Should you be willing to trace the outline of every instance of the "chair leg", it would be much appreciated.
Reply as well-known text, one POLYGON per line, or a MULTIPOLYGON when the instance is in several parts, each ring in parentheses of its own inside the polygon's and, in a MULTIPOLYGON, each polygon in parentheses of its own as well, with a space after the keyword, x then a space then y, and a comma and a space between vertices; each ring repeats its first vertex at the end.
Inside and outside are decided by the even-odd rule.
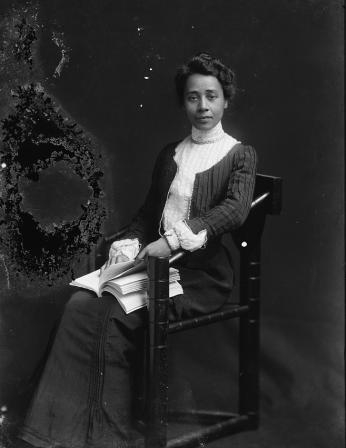
POLYGON ((147 400, 146 398, 147 394, 147 368, 148 346, 148 333, 146 330, 143 335, 143 339, 140 344, 138 358, 137 356, 135 367, 135 371, 134 386, 136 393, 134 404, 134 416, 137 423, 142 427, 145 422, 146 412, 146 408, 145 408, 147 400))
POLYGON ((260 278, 260 243, 250 248, 244 248, 241 253, 241 269, 242 275, 240 283, 240 299, 241 305, 249 305, 249 314, 240 317, 239 338, 239 414, 249 416, 249 428, 254 429, 258 428, 259 418, 259 332, 260 278))
POLYGON ((148 267, 149 285, 149 337, 148 360, 148 370, 147 374, 148 382, 148 398, 146 442, 146 448, 165 448, 167 444, 167 418, 168 384, 167 347, 168 313, 169 289, 169 272, 168 259, 157 258, 149 257, 148 267))

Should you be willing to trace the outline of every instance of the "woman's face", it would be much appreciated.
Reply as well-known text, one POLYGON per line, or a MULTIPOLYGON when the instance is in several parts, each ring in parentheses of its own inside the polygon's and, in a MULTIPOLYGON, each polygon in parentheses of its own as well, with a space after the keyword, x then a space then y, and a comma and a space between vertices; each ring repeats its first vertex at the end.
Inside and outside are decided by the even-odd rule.
POLYGON ((216 126, 223 116, 224 111, 227 107, 229 103, 225 100, 222 87, 217 78, 211 75, 193 74, 187 78, 184 95, 184 106, 188 119, 194 127, 200 130, 209 130, 216 126))

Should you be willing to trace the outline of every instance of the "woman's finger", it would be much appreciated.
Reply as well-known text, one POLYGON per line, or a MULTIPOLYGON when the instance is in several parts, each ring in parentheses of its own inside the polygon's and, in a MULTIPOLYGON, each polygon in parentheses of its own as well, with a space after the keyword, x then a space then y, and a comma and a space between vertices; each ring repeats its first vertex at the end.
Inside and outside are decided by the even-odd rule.
POLYGON ((114 256, 110 256, 107 261, 106 264, 106 268, 107 268, 112 264, 116 261, 114 261, 115 259, 115 257, 114 256))
POLYGON ((114 257, 109 257, 105 263, 101 266, 100 270, 101 274, 105 269, 109 267, 111 263, 111 261, 113 258, 114 257))
POLYGON ((142 251, 140 251, 136 258, 136 260, 143 260, 147 255, 148 250, 146 246, 142 251))

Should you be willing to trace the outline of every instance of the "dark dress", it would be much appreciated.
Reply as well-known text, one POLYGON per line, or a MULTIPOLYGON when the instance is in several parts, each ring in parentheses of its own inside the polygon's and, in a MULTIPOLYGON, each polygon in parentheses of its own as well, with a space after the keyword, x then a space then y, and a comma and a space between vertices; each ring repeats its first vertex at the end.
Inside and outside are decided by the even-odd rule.
POLYGON ((106 448, 140 447, 140 435, 132 429, 131 393, 133 386, 132 374, 146 319, 146 312, 142 310, 126 315, 111 295, 107 294, 98 300, 93 293, 81 290, 73 294, 66 306, 54 343, 31 407, 20 435, 23 439, 35 446, 44 447, 83 448, 89 447, 106 448))
MULTIPOLYGON (((134 429, 132 418, 134 387, 133 373, 138 364, 147 316, 146 309, 141 310, 125 315, 115 299, 107 293, 100 300, 86 290, 80 290, 73 294, 65 309, 51 352, 23 428, 20 437, 37 447, 92 448, 138 448, 143 446, 143 436, 134 429)), ((196 175, 189 217, 186 222, 195 234, 206 228, 208 240, 205 248, 186 254, 178 266, 185 295, 170 300, 170 321, 219 309, 229 298, 233 283, 233 271, 230 256, 220 241, 222 234, 240 226, 249 212, 253 193, 256 165, 256 156, 253 148, 238 144, 219 162, 208 170, 196 175)), ((160 232, 159 225, 169 188, 177 168, 173 158, 176 144, 166 146, 159 156, 154 169, 151 188, 144 204, 129 227, 126 238, 137 237, 143 245, 158 239, 160 232)))

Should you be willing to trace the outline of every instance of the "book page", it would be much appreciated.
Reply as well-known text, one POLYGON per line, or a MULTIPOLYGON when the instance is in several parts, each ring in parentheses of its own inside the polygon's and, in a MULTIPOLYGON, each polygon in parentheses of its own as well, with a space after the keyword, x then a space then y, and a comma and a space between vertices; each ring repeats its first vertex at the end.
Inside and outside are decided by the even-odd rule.
MULTIPOLYGON (((118 278, 114 278, 101 284, 100 285, 100 294, 103 291, 105 286, 111 285, 112 288, 122 294, 126 294, 142 289, 147 288, 148 284, 148 276, 146 271, 142 270, 138 272, 133 273, 133 269, 129 275, 128 271, 119 277, 118 278)), ((179 273, 177 269, 171 267, 169 270, 169 277, 171 282, 175 280, 180 280, 179 273)))
POLYGON ((101 274, 99 278, 99 283, 100 287, 110 280, 145 270, 146 266, 144 260, 139 262, 132 260, 134 261, 129 261, 113 264, 105 269, 101 274))
POLYGON ((91 290, 95 292, 98 296, 100 296, 99 291, 99 270, 97 270, 90 273, 76 279, 70 282, 70 286, 75 286, 91 290))
POLYGON ((145 261, 138 262, 132 261, 128 261, 124 262, 113 264, 107 268, 101 273, 101 270, 99 269, 80 277, 70 282, 70 285, 85 288, 94 291, 99 297, 102 286, 110 280, 121 277, 125 275, 142 271, 145 269, 145 261))
POLYGON ((118 294, 110 285, 106 285, 104 289, 105 292, 108 292, 114 296, 118 301, 120 305, 126 314, 130 313, 147 305, 147 291, 143 290, 134 292, 124 295, 118 294))

